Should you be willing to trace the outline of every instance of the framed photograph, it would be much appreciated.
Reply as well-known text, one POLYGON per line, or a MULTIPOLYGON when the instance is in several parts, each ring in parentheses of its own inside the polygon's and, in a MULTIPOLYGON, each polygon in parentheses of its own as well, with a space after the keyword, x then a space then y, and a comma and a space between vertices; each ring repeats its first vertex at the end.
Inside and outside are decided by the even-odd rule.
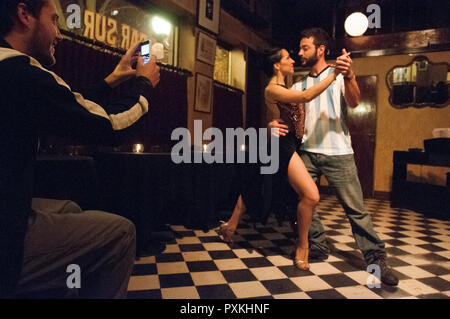
POLYGON ((217 43, 216 39, 215 39, 200 31, 198 32, 197 55, 197 59, 208 64, 213 65, 214 65, 215 61, 216 53, 216 47, 217 43))
POLYGON ((199 26, 203 27, 212 32, 218 35, 219 31, 220 5, 220 0, 199 0, 198 5, 198 22, 199 26))
POLYGON ((196 76, 195 97, 195 101, 194 110, 207 113, 211 113, 211 108, 213 96, 213 78, 197 73, 196 76))

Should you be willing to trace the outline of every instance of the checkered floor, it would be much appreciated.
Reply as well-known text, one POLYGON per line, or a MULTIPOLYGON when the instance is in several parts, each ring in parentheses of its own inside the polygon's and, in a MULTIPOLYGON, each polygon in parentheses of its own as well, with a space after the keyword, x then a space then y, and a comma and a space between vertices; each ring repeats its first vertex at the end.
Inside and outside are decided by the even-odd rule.
POLYGON ((367 298, 372 299, 395 298, 450 298, 450 222, 428 217, 410 210, 390 208, 389 202, 371 199, 365 201, 365 208, 372 213, 375 230, 385 242, 388 255, 388 262, 400 280, 398 287, 391 287, 381 284, 380 288, 368 288, 367 281, 370 275, 365 269, 365 264, 352 236, 350 225, 341 207, 334 196, 323 195, 318 210, 333 248, 331 255, 325 262, 311 262, 311 268, 308 272, 295 269, 290 256, 294 249, 294 235, 289 223, 280 224, 272 217, 267 224, 253 224, 241 223, 232 245, 222 242, 216 231, 212 230, 207 233, 199 230, 190 230, 180 226, 171 226, 178 236, 172 241, 167 243, 163 252, 153 256, 144 257, 137 261, 128 288, 128 298, 169 299, 202 299, 269 298, 308 299, 367 298))

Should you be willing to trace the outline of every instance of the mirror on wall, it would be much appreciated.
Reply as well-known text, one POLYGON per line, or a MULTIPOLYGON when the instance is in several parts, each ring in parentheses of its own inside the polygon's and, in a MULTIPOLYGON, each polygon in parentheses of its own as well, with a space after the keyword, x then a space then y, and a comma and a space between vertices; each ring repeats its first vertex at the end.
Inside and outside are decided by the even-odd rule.
POLYGON ((450 76, 448 64, 444 62, 438 63, 430 62, 428 58, 424 56, 417 56, 409 64, 402 66, 397 66, 390 70, 387 75, 387 82, 390 92, 389 100, 392 106, 397 108, 414 107, 444 107, 450 103, 449 94, 449 84, 450 76))

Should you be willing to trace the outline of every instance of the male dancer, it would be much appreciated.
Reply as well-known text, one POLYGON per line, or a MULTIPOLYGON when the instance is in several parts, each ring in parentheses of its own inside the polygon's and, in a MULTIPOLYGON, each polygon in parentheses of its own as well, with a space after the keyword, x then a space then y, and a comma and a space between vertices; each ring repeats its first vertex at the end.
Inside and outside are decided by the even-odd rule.
MULTIPOLYGON (((356 243, 361 251, 367 264, 376 264, 380 267, 381 281, 387 285, 398 285, 398 279, 386 263, 385 243, 379 238, 374 230, 370 214, 364 209, 363 196, 354 159, 350 135, 343 114, 344 106, 342 97, 344 97, 347 106, 353 108, 357 107, 359 103, 360 93, 356 80, 355 74, 351 68, 352 62, 351 57, 339 57, 336 63, 341 68, 347 68, 326 91, 314 100, 306 104, 306 114, 305 133, 300 151, 302 160, 312 177, 317 182, 322 174, 326 177, 330 185, 334 190, 348 217, 356 243)), ((301 58, 302 66, 311 68, 307 77, 293 86, 293 90, 305 90, 326 77, 334 69, 325 62, 326 52, 329 47, 329 36, 325 31, 319 28, 313 28, 302 31, 300 38, 300 50, 298 54, 301 58)), ((311 227, 309 232, 310 250, 309 254, 310 258, 326 260, 331 251, 326 243, 326 235, 318 214, 314 212, 311 227)), ((271 127, 280 127, 280 134, 285 134, 284 125, 273 121, 271 127)), ((347 53, 343 48, 343 54, 347 53)))

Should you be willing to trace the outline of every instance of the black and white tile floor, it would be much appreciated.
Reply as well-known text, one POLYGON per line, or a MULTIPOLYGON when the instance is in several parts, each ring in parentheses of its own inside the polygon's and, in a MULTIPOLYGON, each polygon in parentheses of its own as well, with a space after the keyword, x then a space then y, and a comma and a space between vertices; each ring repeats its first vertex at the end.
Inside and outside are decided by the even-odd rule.
POLYGON ((410 210, 390 208, 390 202, 372 199, 364 201, 366 209, 371 212, 375 229, 380 237, 385 241, 389 262, 400 280, 398 287, 391 287, 381 284, 380 288, 368 288, 367 282, 370 275, 352 236, 350 225, 342 208, 334 196, 323 195, 318 210, 333 248, 330 258, 323 262, 312 262, 310 271, 301 271, 294 268, 290 256, 294 249, 294 235, 288 223, 279 224, 273 217, 265 224, 240 224, 232 245, 222 242, 215 229, 206 233, 199 230, 189 230, 182 226, 171 227, 181 237, 167 243, 163 253, 142 258, 137 261, 128 287, 128 298, 169 299, 211 299, 260 298, 314 299, 319 298, 333 299, 342 298, 374 299, 393 298, 450 298, 450 222, 428 217, 410 210))

